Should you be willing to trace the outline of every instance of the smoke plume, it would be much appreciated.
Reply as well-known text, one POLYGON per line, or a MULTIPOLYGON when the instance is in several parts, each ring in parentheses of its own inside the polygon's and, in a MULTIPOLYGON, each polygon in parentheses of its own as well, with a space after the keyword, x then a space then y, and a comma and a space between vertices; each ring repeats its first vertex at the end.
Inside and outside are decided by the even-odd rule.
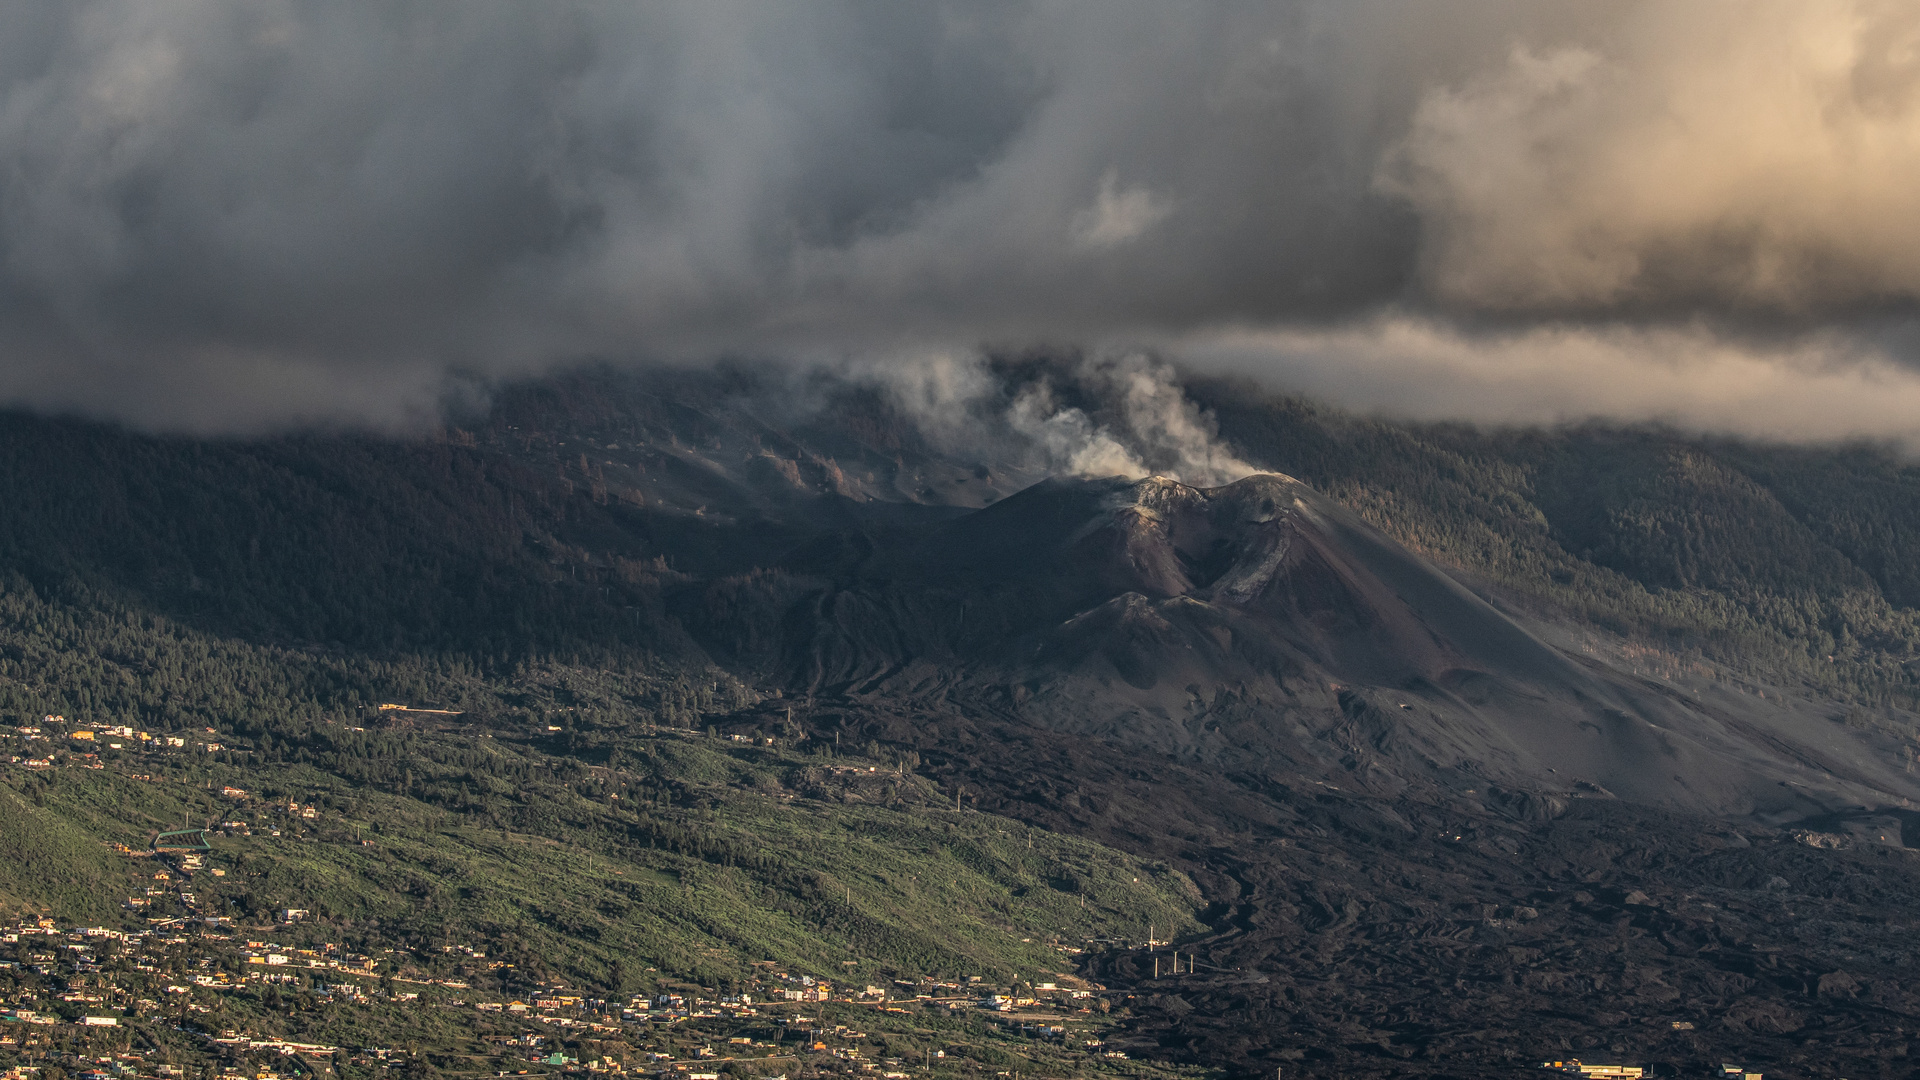
POLYGON ((826 372, 828 379, 879 388, 891 406, 937 447, 952 454, 1032 473, 1137 479, 1156 474, 1205 488, 1227 484, 1258 470, 1237 457, 1220 439, 1214 419, 1187 397, 1175 369, 1166 361, 1137 351, 1066 359, 1055 358, 1022 362, 996 361, 980 353, 947 353, 869 365, 846 366, 826 372))

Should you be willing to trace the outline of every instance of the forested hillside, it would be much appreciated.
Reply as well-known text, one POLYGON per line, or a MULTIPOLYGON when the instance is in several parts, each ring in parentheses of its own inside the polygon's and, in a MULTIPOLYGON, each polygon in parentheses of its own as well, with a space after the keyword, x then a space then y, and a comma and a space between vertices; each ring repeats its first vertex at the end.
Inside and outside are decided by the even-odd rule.
POLYGON ((1505 431, 1371 419, 1229 383, 1199 383, 1192 389, 1218 417, 1222 436, 1250 459, 1318 486, 1399 540, 1532 607, 1561 612, 1682 656, 1698 656, 1863 703, 1914 701, 1920 678, 1909 663, 1920 655, 1920 468, 1884 448, 1763 446, 1651 429, 1575 428, 1505 431))
POLYGON ((250 640, 323 645, 358 651, 410 651, 504 658, 557 649, 591 651, 601 659, 674 650, 646 614, 650 583, 636 539, 611 508, 574 495, 571 483, 440 441, 394 442, 352 436, 288 438, 246 443, 138 436, 91 424, 11 415, 0 428, 0 568, 81 607, 100 602, 179 619, 250 640), (583 545, 595 554, 590 568, 570 556, 583 545))
MULTIPOLYGON (((172 620, 250 642, 407 664, 427 662, 498 671, 556 656, 607 667, 707 664, 663 605, 687 568, 722 574, 771 564, 821 530, 855 527, 916 506, 857 490, 860 455, 906 472, 944 464, 915 437, 913 423, 869 395, 846 394, 796 428, 776 429, 726 411, 769 391, 740 376, 675 376, 671 399, 648 393, 646 378, 594 372, 508 390, 473 434, 404 443, 350 435, 214 442, 141 436, 86 423, 12 415, 0 430, 0 572, 66 611, 108 610, 172 620), (714 472, 677 447, 739 439, 743 429, 759 455, 732 476, 714 472), (751 470, 783 461, 840 474, 815 488, 751 470)), ((1791 677, 1861 703, 1913 697, 1920 643, 1920 471, 1883 449, 1759 446, 1658 431, 1585 428, 1504 432, 1369 419, 1236 384, 1197 382, 1191 391, 1217 418, 1224 441, 1251 460, 1312 483, 1393 536, 1523 603, 1527 598, 1657 648, 1791 677)), ((896 476, 887 482, 921 500, 934 492, 896 476)))

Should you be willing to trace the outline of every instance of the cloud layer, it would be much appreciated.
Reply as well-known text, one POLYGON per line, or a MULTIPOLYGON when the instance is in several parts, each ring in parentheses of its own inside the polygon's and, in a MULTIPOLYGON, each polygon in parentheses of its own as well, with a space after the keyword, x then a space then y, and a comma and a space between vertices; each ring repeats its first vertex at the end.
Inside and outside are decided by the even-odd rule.
POLYGON ((1770 441, 1866 440, 1901 444, 1908 452, 1920 452, 1920 375, 1868 343, 1833 331, 1771 342, 1733 339, 1702 326, 1533 327, 1501 333, 1467 333, 1436 319, 1385 315, 1338 329, 1231 330, 1184 343, 1193 363, 1212 370, 1263 378, 1284 370, 1289 389, 1314 397, 1358 402, 1390 414, 1427 420, 1459 420, 1499 426, 1606 420, 1664 425, 1770 441))
POLYGON ((1037 0, 954 3, 394 5, 51 0, 14 4, 0 20, 0 400, 185 430, 244 431, 312 421, 407 426, 463 387, 585 358, 703 361, 728 355, 881 364, 985 346, 1075 344, 1112 356, 1137 343, 1359 405, 1522 421, 1597 414, 1718 424, 1778 413, 1782 435, 1913 434, 1887 402, 1920 399, 1908 331, 1920 276, 1920 9, 1870 0, 1560 4, 1508 0, 1058 4, 1037 0))
POLYGON ((1591 44, 1515 44, 1505 63, 1422 95, 1409 131, 1383 165, 1381 186, 1408 198, 1422 221, 1421 283, 1435 301, 1497 310, 1595 312, 1697 308, 1804 315, 1910 303, 1920 294, 1920 214, 1910 177, 1920 170, 1920 11, 1908 3, 1816 3, 1653 4, 1591 44))

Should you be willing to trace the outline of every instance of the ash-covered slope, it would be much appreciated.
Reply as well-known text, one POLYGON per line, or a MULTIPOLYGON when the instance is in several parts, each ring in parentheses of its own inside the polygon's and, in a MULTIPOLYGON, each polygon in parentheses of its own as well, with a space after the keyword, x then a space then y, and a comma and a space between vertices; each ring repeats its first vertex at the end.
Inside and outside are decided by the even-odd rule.
MULTIPOLYGON (((759 614, 758 660, 812 686, 909 697, 931 693, 1058 731, 1119 740, 1159 752, 1391 794, 1415 782, 1483 794, 1491 787, 1556 796, 1616 797, 1673 808, 1791 818, 1852 805, 1900 804, 1920 790, 1861 737, 1818 729, 1818 747, 1787 723, 1766 724, 1683 691, 1558 651, 1434 566, 1295 479, 1266 473, 1209 491, 1164 479, 1048 480, 914 540, 866 535, 814 546, 792 561, 793 575, 743 588, 779 610, 759 614)), ((735 627, 754 606, 731 595, 735 627)))
MULTIPOLYGON (((1391 543, 1298 481, 1268 473, 1211 491, 1164 479, 1051 480, 948 528, 921 552, 932 575, 970 579, 976 586, 1027 595, 1052 592, 1076 611, 1054 638, 1064 644, 1088 628, 1171 622, 1235 619, 1248 623, 1239 630, 1284 643, 1295 659, 1312 663, 1345 680, 1386 686, 1440 678, 1462 666, 1567 688, 1584 680, 1566 661, 1420 559, 1391 543)), ((1223 676, 1236 664, 1262 666, 1261 652, 1235 649, 1230 635, 1203 632, 1223 676)), ((1122 660, 1123 677, 1143 690, 1167 680, 1148 655, 1122 660)), ((1186 660, 1172 654, 1159 658, 1170 674, 1186 660)))

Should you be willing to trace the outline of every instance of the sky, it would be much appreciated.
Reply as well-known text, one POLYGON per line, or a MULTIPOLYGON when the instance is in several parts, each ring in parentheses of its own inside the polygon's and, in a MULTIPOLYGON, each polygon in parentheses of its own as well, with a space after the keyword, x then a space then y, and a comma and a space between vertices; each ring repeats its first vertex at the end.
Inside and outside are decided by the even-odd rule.
POLYGON ((1257 3, 930 2, 442 4, 21 0, 0 13, 0 402, 182 432, 245 433, 311 425, 417 426, 495 382, 584 361, 704 363, 743 358, 886 372, 911 385, 998 350, 1056 348, 1236 374, 1357 409, 1505 424, 1603 418, 1799 440, 1920 437, 1920 5, 1862 0, 1634 2, 1279 0, 1257 3))

